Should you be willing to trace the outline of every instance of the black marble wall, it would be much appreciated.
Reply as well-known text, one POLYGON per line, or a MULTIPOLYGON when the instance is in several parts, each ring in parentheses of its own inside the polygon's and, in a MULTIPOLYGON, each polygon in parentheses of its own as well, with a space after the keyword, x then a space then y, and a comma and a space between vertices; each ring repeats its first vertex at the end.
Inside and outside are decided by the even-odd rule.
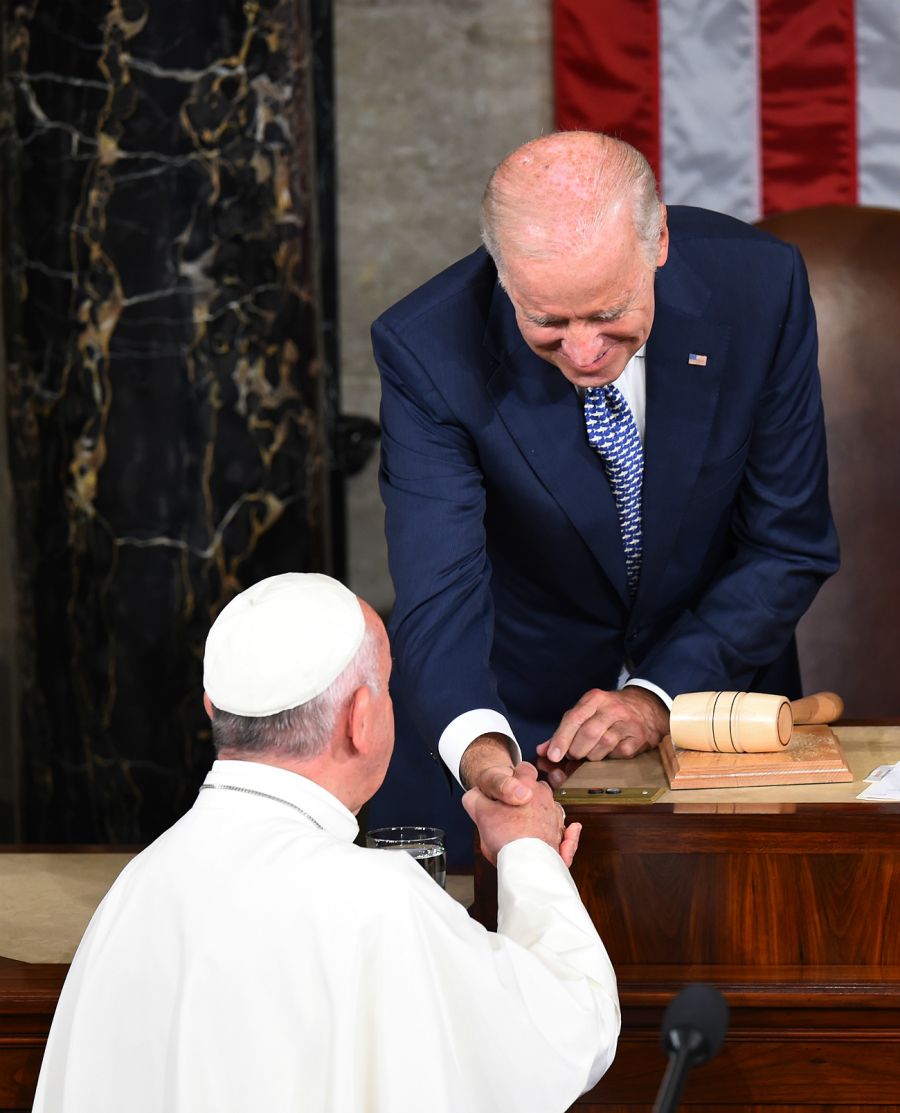
POLYGON ((203 640, 213 616, 237 590, 267 575, 289 570, 330 570, 326 382, 321 363, 307 8, 303 0, 2 0, 6 102, 12 109, 3 126, 3 265, 10 464, 15 490, 25 837, 37 841, 146 841, 184 812, 213 756, 201 704, 203 640))

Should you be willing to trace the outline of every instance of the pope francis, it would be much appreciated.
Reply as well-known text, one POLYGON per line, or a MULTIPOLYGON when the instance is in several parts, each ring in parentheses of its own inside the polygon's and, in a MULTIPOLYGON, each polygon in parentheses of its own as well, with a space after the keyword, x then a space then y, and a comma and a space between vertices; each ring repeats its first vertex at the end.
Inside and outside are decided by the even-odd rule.
POLYGON ((218 756, 190 811, 126 867, 96 912, 76 953, 52 1026, 37 1088, 35 1113, 421 1113, 563 1111, 601 1076, 612 1060, 620 1025, 616 987, 608 957, 568 874, 580 828, 565 824, 549 790, 526 763, 515 771, 535 790, 531 803, 513 809, 470 790, 464 803, 498 869, 499 932, 486 932, 409 855, 355 846, 356 814, 384 778, 393 745, 393 715, 388 689, 390 654, 385 631, 375 612, 340 583, 319 574, 286 574, 261 581, 224 607, 207 637, 204 664, 205 701, 218 756))

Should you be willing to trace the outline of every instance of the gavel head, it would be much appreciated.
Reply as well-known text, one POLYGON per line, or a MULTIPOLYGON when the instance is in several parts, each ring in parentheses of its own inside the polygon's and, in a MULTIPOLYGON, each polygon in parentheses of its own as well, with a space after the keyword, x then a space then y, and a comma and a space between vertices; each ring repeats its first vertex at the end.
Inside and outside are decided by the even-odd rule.
POLYGON ((684 749, 726 753, 737 753, 779 751, 789 743, 794 725, 790 702, 781 695, 743 692, 698 692, 679 695, 674 699, 670 719, 670 735, 675 746, 684 749))

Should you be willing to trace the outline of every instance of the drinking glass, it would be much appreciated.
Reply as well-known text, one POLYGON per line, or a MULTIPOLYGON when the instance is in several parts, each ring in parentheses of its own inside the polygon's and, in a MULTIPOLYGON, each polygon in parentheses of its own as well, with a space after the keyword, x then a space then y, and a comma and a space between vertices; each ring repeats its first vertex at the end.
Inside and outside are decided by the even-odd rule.
POLYGON ((366 845, 370 847, 393 850, 402 850, 411 855, 443 889, 446 885, 446 855, 443 830, 434 827, 412 826, 395 826, 370 829, 366 835, 366 845))

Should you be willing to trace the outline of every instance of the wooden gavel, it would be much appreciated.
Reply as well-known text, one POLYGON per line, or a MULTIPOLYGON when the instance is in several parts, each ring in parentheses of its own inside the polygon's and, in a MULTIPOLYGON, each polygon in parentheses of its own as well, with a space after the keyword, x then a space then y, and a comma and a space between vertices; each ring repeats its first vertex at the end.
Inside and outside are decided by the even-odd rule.
POLYGON ((841 717, 844 703, 836 693, 822 692, 794 701, 779 695, 744 692, 698 692, 679 695, 674 699, 670 719, 670 733, 673 744, 682 749, 727 753, 742 753, 778 751, 789 744, 795 724, 825 724, 841 717))

